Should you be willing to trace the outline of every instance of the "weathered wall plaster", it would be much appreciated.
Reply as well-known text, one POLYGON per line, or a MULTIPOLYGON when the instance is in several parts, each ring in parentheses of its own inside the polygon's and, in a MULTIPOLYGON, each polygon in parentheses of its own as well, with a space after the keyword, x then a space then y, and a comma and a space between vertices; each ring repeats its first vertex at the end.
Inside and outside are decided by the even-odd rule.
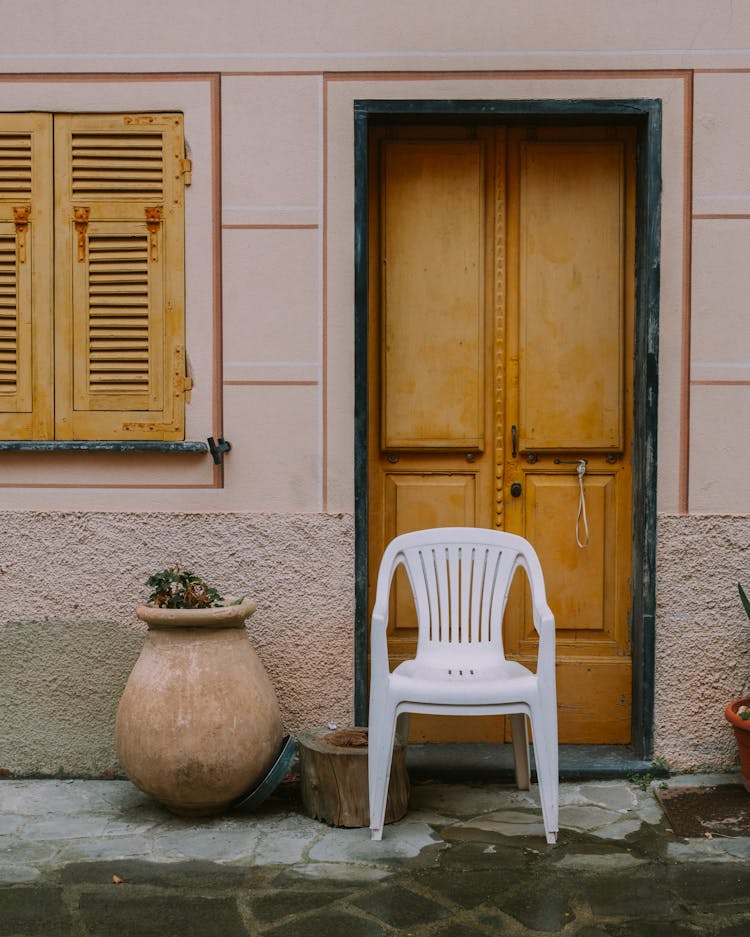
POLYGON ((118 770, 113 739, 114 714, 123 688, 143 642, 144 627, 135 619, 134 606, 148 594, 144 582, 150 573, 175 561, 205 576, 222 591, 251 595, 259 606, 247 629, 277 692, 287 733, 333 720, 344 724, 352 719, 353 687, 353 523, 350 515, 317 515, 6 513, 0 516, 0 749, 0 768, 19 774, 99 775, 118 770))
MULTIPOLYGON (((99 775, 118 771, 113 740, 114 713, 124 684, 141 647, 144 633, 132 610, 145 593, 144 580, 150 572, 176 560, 201 572, 222 588, 246 592, 256 599, 259 609, 249 621, 249 634, 277 690, 287 731, 352 718, 353 680, 353 525, 351 515, 318 515, 6 513, 0 519, 0 602, 4 611, 0 631, 0 768, 23 774, 99 775)), ((736 761, 734 739, 722 715, 727 701, 750 691, 750 627, 737 598, 736 581, 750 582, 750 517, 662 515, 659 519, 657 573, 655 753, 676 769, 731 768, 736 761)))
POLYGON ((660 516, 658 524, 656 642, 655 755, 666 759, 673 768, 684 770, 732 768, 736 761, 736 744, 730 727, 722 714, 727 703, 750 692, 750 625, 738 598, 737 581, 750 585, 750 518, 738 516, 660 516))

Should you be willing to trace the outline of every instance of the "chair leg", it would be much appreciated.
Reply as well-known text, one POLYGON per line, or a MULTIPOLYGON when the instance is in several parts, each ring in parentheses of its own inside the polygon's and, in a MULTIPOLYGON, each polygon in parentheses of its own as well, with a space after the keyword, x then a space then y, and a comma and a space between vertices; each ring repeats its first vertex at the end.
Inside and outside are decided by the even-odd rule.
POLYGON ((410 724, 410 712, 401 712, 397 718, 396 725, 396 735, 404 744, 408 743, 409 730, 410 724))
POLYGON ((371 840, 382 839, 391 767, 396 719, 393 709, 389 706, 381 707, 376 710, 371 709, 368 739, 368 773, 371 840))
POLYGON ((544 707, 543 703, 535 713, 532 709, 532 729, 534 737, 534 752, 541 804, 547 842, 551 844, 556 843, 559 826, 559 773, 556 718, 543 718, 544 707))
POLYGON ((528 734, 526 717, 524 713, 514 713, 510 715, 515 775, 516 784, 519 790, 530 790, 530 771, 528 734))

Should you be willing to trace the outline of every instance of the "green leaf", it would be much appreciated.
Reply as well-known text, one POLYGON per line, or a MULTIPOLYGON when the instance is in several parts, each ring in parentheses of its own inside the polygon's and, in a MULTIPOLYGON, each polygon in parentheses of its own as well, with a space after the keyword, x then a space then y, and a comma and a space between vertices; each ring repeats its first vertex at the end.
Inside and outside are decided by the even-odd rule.
POLYGON ((217 590, 207 585, 201 577, 190 571, 181 569, 178 563, 148 577, 146 583, 152 590, 148 600, 154 606, 170 608, 201 608, 219 606, 223 600, 217 590))
POLYGON ((740 598, 742 602, 743 606, 748 617, 750 620, 750 601, 746 595, 740 583, 738 583, 738 587, 740 598))

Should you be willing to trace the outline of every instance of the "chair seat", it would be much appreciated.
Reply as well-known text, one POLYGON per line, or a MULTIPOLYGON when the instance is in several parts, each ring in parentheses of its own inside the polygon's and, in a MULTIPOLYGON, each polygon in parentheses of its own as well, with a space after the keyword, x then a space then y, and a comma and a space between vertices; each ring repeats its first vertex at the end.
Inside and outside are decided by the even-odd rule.
POLYGON ((453 664, 449 667, 433 665, 421 660, 413 659, 400 663, 390 675, 390 692, 400 699, 423 703, 434 702, 438 697, 441 703, 454 704, 492 705, 524 700, 536 695, 536 678, 534 673, 517 661, 507 660, 492 664, 483 663, 479 664, 463 663, 453 664))

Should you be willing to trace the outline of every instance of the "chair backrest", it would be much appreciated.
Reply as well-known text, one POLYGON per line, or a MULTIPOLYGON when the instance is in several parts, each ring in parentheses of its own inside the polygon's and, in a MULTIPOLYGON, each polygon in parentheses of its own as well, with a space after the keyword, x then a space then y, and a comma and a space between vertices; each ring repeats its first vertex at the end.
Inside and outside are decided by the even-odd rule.
POLYGON ((494 655, 503 655, 502 623, 509 590, 515 572, 520 566, 527 573, 534 606, 547 605, 541 568, 533 547, 523 538, 506 532, 475 528, 454 527, 423 530, 398 536, 386 548, 381 565, 376 603, 387 598, 392 578, 399 564, 405 567, 414 597, 418 622, 417 657, 445 652, 471 654, 492 650, 494 655))

